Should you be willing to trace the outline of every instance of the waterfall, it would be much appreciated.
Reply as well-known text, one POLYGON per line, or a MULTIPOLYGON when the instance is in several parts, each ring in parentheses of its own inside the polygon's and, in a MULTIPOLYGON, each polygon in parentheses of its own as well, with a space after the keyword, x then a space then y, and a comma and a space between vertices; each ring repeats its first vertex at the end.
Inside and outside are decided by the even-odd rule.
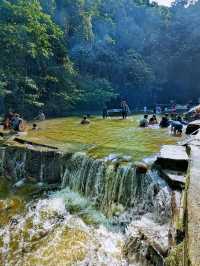
POLYGON ((4 171, 4 167, 5 153, 5 147, 0 147, 0 175, 2 175, 4 171))
POLYGON ((44 180, 44 172, 45 164, 41 162, 40 169, 40 173, 39 178, 40 182, 43 182, 44 180))
MULTIPOLYGON (((79 152, 72 154, 63 154, 54 151, 38 150, 30 148, 12 147, 0 148, 0 170, 3 175, 12 177, 14 183, 32 176, 39 182, 56 183, 61 183, 62 188, 69 188, 73 191, 79 193, 91 201, 95 207, 110 217, 116 212, 118 213, 131 208, 135 214, 149 212, 154 213, 154 219, 160 223, 168 220, 171 214, 171 197, 169 188, 164 181, 162 181, 156 171, 149 170, 147 173, 140 173, 136 168, 132 162, 124 162, 115 156, 111 156, 103 159, 94 159, 90 157, 85 153, 79 152)), ((130 217, 134 215, 129 214, 130 217)))
POLYGON ((17 182, 19 180, 25 178, 25 173, 26 175, 25 169, 27 154, 28 153, 24 152, 21 157, 22 158, 16 158, 14 170, 15 174, 14 174, 17 182))
POLYGON ((156 171, 148 171, 146 174, 137 172, 135 167, 132 163, 120 164, 116 162, 108 161, 101 159, 96 160, 89 157, 84 153, 75 153, 65 164, 65 170, 62 179, 62 188, 68 187, 73 191, 77 192, 91 200, 96 207, 106 213, 111 215, 113 210, 112 209, 118 206, 122 206, 126 209, 137 207, 137 209, 143 210, 145 212, 155 212, 155 219, 162 222, 166 221, 170 216, 170 192, 167 185, 163 180, 162 183, 156 171))
MULTIPOLYGON (((153 256, 153 260, 157 265, 161 265, 169 249, 168 238, 170 220, 172 216, 171 211, 171 191, 165 181, 161 179, 156 169, 152 168, 145 173, 140 171, 135 164, 127 160, 113 156, 102 159, 94 159, 82 152, 62 154, 56 151, 42 150, 38 150, 31 148, 11 147, 0 148, 0 168, 1 174, 11 177, 15 183, 16 187, 21 185, 21 181, 26 182, 27 177, 33 177, 36 181, 46 183, 57 183, 61 185, 62 190, 57 192, 56 197, 56 201, 43 200, 38 202, 38 206, 51 203, 57 204, 62 206, 63 213, 55 216, 54 210, 52 216, 47 214, 46 226, 53 224, 50 234, 54 235, 54 229, 62 231, 68 220, 69 215, 68 211, 80 216, 87 223, 109 225, 106 232, 107 233, 112 225, 112 230, 116 229, 114 236, 124 233, 126 240, 123 245, 126 250, 127 258, 134 263, 128 265, 136 265, 142 261, 141 265, 145 265, 147 257, 153 256), (63 229, 57 229, 57 218, 62 228, 63 229)), ((7 247, 6 241, 9 236, 8 232, 13 232, 5 227, 3 232, 5 248, 7 247)), ((31 203, 31 208, 26 211, 30 214, 23 221, 28 221, 29 216, 32 212, 32 202, 31 203)), ((41 212, 33 208, 37 212, 33 214, 34 221, 39 217, 35 214, 41 212)), ((44 235, 48 233, 44 227, 44 235)), ((113 265, 127 265, 114 263, 113 265)), ((36 236, 41 232, 36 232, 36 236)), ((32 234, 32 228, 29 233, 32 234)), ((18 219, 17 215, 14 219, 18 219)))

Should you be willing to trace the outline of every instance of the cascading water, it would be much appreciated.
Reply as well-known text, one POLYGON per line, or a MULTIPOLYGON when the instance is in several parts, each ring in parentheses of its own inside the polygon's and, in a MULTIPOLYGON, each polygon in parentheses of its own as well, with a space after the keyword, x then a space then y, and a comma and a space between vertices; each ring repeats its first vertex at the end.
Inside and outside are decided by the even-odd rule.
POLYGON ((132 163, 128 163, 120 165, 116 162, 107 162, 104 160, 95 160, 89 157, 83 153, 78 153, 73 155, 71 159, 67 162, 66 167, 62 181, 62 186, 63 188, 68 186, 71 190, 78 192, 85 196, 89 198, 95 203, 97 207, 106 212, 111 211, 111 206, 115 204, 118 205, 122 205, 126 208, 135 206, 144 198, 147 192, 149 186, 152 182, 152 178, 150 174, 143 174, 137 173, 135 168, 132 163))
MULTIPOLYGON (((65 261, 69 261, 69 265, 111 265, 115 266, 132 265, 143 265, 149 250, 149 246, 153 246, 155 250, 159 250, 157 256, 157 265, 162 265, 162 258, 165 254, 160 251, 167 250, 168 246, 167 236, 169 228, 171 213, 171 191, 164 181, 162 181, 155 170, 150 170, 146 173, 139 172, 132 162, 127 162, 121 158, 92 159, 84 153, 76 153, 72 155, 63 156, 52 152, 48 154, 33 150, 6 151, 2 149, 0 153, 2 171, 14 177, 16 181, 23 180, 32 175, 36 176, 38 182, 51 182, 56 174, 56 182, 60 182, 62 190, 44 197, 44 199, 29 201, 20 213, 15 213, 11 216, 10 223, 1 225, 0 234, 2 241, 0 241, 0 264, 5 265, 43 265, 64 265, 65 261), (156 244, 149 244, 141 238, 143 233, 150 239, 155 239, 156 244), (159 233, 164 240, 164 245, 159 238, 159 233), (32 163, 35 171, 30 167, 32 163), (140 243, 136 245, 135 239, 140 243), (134 250, 134 255, 130 252, 134 250), (12 157, 12 161, 8 160, 12 157)), ((20 183, 19 186, 27 184, 20 183)))
POLYGON ((3 173, 3 164, 5 160, 5 147, 0 147, 0 175, 4 174, 3 173))
POLYGON ((66 207, 64 193, 62 196, 58 193, 50 196, 49 198, 40 200, 27 204, 26 209, 23 215, 13 217, 11 222, 0 229, 1 244, 0 245, 0 264, 7 266, 15 265, 19 266, 40 265, 109 265, 113 266, 122 265, 126 266, 126 261, 121 250, 124 243, 124 238, 122 234, 118 233, 110 232, 103 226, 97 228, 88 226, 79 218, 74 215, 70 215, 66 207))

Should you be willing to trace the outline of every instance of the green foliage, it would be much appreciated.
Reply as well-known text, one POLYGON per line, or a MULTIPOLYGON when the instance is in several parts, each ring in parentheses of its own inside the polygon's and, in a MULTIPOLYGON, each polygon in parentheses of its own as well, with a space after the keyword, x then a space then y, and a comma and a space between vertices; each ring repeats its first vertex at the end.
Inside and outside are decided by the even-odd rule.
POLYGON ((0 5, 0 97, 4 97, 6 109, 15 109, 23 114, 31 116, 41 108, 51 116, 65 115, 73 108, 80 110, 94 110, 101 109, 104 104, 118 95, 124 98, 128 98, 131 106, 149 104, 153 105, 157 102, 166 103, 173 99, 183 103, 199 96, 199 68, 200 58, 199 48, 200 32, 198 26, 200 22, 199 12, 200 2, 185 7, 186 2, 177 0, 170 8, 161 6, 153 2, 137 0, 1 0, 0 5))
POLYGON ((80 80, 79 84, 82 91, 82 96, 80 99, 79 108, 85 110, 83 109, 90 110, 101 110, 106 102, 112 97, 116 95, 115 94, 110 83, 105 79, 91 79, 91 77, 85 77, 80 80))
POLYGON ((0 36, 1 40, 0 47, 0 55, 1 59, 0 66, 0 76, 1 92, 4 88, 5 98, 7 108, 17 109, 20 112, 28 114, 49 103, 50 91, 52 95, 55 91, 63 104, 68 102, 68 98, 63 96, 63 91, 67 95, 66 83, 63 85, 63 76, 68 76, 68 80, 72 79, 73 71, 73 67, 67 56, 66 49, 64 45, 63 34, 61 30, 52 20, 49 15, 44 13, 38 1, 27 1, 23 0, 9 1, 3 0, 0 4, 0 36))

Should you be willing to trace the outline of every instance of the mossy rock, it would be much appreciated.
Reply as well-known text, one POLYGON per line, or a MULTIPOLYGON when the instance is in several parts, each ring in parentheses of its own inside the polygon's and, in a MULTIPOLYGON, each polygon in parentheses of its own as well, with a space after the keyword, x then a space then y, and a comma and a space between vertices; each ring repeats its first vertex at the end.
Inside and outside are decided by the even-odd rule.
POLYGON ((184 266, 184 242, 183 242, 177 246, 171 251, 169 256, 166 258, 165 262, 165 266, 184 266))

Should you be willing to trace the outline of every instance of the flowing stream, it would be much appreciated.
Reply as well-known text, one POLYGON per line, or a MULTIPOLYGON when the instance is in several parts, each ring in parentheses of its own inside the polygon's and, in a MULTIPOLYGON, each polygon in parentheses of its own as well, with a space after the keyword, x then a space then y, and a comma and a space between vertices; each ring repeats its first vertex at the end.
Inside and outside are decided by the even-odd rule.
MULTIPOLYGON (((171 192, 168 186, 159 176, 156 170, 149 170, 145 173, 138 172, 133 163, 126 158, 122 158, 112 155, 103 159, 92 159, 84 153, 76 153, 63 159, 59 169, 59 187, 54 191, 43 191, 44 184, 48 182, 51 175, 51 168, 45 163, 46 159, 39 158, 37 168, 38 178, 30 177, 29 168, 30 160, 33 156, 30 150, 11 151, 2 148, 0 152, 1 169, 2 175, 9 176, 9 169, 11 169, 12 182, 8 182, 6 177, 1 184, 7 192, 0 200, 0 209, 1 213, 0 224, 0 265, 11 266, 42 265, 88 265, 109 265, 113 266, 134 265, 163 265, 163 255, 169 249, 168 237, 171 214, 171 192), (153 259, 149 263, 146 259, 149 255, 151 242, 156 242, 153 259), (142 234, 148 237, 148 242, 142 238, 142 234)), ((53 155, 59 161, 53 160, 57 167, 60 162, 60 157, 53 155)))

